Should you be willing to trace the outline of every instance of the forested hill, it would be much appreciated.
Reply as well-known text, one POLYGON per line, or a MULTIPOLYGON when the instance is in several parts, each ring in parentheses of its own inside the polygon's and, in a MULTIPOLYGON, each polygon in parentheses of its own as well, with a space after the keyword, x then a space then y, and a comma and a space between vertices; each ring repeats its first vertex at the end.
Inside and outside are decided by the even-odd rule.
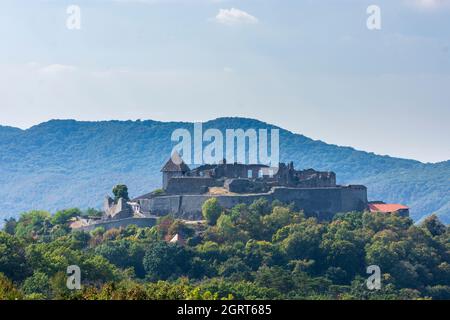
MULTIPOLYGON (((167 159, 174 144, 170 140, 173 130, 180 128, 192 129, 192 124, 180 122, 135 121, 81 122, 70 120, 53 120, 25 130, 0 126, 0 215, 4 217, 33 209, 54 210, 71 207, 100 207, 104 196, 118 183, 127 184, 132 196, 138 196, 161 186, 160 168, 167 159)), ((403 203, 410 206, 413 219, 417 220, 435 212, 445 223, 450 223, 450 195, 449 190, 450 161, 433 164, 424 164, 417 161, 381 156, 347 147, 331 145, 280 129, 280 152, 282 161, 294 161, 297 168, 314 168, 318 170, 331 170, 336 172, 340 184, 364 184, 369 188, 369 199, 403 203)), ((204 123, 204 129, 211 128, 226 129, 269 128, 274 126, 255 120, 240 118, 221 118, 204 123)))

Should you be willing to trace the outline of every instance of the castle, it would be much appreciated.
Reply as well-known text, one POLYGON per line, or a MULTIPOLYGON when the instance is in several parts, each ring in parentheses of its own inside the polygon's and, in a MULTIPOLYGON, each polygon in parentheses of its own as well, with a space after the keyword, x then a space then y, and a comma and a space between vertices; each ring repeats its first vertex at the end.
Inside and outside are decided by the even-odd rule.
POLYGON ((308 215, 315 216, 321 219, 331 219, 337 212, 364 211, 368 206, 366 186, 340 186, 336 184, 336 175, 332 172, 319 172, 312 169, 301 171, 295 170, 293 163, 285 164, 281 163, 277 168, 271 168, 265 165, 253 164, 226 163, 225 159, 221 164, 206 164, 191 170, 183 161, 179 155, 175 153, 162 168, 163 184, 162 190, 141 196, 132 200, 143 214, 154 214, 161 215, 172 214, 183 219, 192 220, 200 220, 202 203, 211 198, 217 198, 222 207, 229 208, 241 203, 250 204, 261 197, 271 201, 278 200, 284 203, 293 203, 296 209, 302 210, 308 215))
POLYGON ((275 200, 288 204, 293 204, 296 209, 304 211, 306 215, 318 217, 318 219, 330 220, 337 212, 362 211, 368 208, 367 189, 363 186, 340 186, 336 184, 336 175, 332 172, 319 172, 312 169, 300 171, 296 170, 292 162, 288 164, 280 163, 277 168, 272 168, 265 165, 232 163, 209 164, 200 166, 191 170, 184 162, 178 153, 174 153, 161 170, 162 174, 162 188, 131 200, 120 198, 115 201, 107 195, 104 202, 104 215, 98 220, 87 220, 79 219, 73 223, 72 228, 76 229, 91 230, 100 226, 106 229, 121 227, 131 224, 135 224, 141 227, 154 225, 158 217, 170 214, 178 218, 186 220, 202 220, 201 208, 204 202, 211 198, 217 198, 221 207, 229 209, 240 203, 250 204, 261 197, 271 202, 275 200))
POLYGON ((264 165, 232 163, 209 164, 190 169, 184 162, 178 153, 174 153, 161 170, 162 174, 162 188, 128 201, 122 198, 115 201, 109 196, 105 198, 104 207, 104 215, 100 220, 79 222, 78 228, 90 230, 101 225, 107 229, 121 227, 132 224, 142 227, 155 225, 156 218, 170 214, 177 218, 192 221, 202 220, 202 204, 210 198, 216 198, 222 207, 229 209, 238 204, 250 204, 262 197, 270 202, 277 200, 283 203, 292 204, 296 210, 302 210, 308 216, 312 216, 322 220, 331 220, 336 213, 370 210, 370 204, 367 199, 367 187, 360 185, 341 186, 336 184, 336 176, 334 172, 321 172, 311 169, 298 171, 294 167, 293 161, 288 164, 280 163, 276 169, 264 165))

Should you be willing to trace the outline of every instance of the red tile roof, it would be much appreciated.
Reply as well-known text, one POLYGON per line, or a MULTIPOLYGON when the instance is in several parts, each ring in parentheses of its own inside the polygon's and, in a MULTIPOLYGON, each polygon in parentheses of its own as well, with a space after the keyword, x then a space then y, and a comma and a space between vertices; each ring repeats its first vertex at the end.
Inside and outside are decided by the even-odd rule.
POLYGON ((409 207, 399 204, 377 204, 373 203, 368 205, 371 212, 378 212, 389 213, 398 211, 403 210, 409 210, 409 207))

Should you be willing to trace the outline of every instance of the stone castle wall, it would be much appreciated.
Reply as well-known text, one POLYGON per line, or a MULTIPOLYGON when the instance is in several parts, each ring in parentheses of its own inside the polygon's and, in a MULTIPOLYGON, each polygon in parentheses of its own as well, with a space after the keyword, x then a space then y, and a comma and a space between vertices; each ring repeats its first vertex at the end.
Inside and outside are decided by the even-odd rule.
POLYGON ((367 189, 365 186, 357 185, 351 185, 342 189, 341 190, 341 211, 343 212, 358 211, 362 211, 368 209, 367 189))
POLYGON ((135 225, 141 228, 155 226, 157 219, 153 217, 149 218, 141 218, 131 217, 133 218, 117 219, 118 220, 100 221, 101 222, 91 224, 87 226, 82 227, 75 229, 78 231, 83 231, 88 232, 100 227, 101 227, 107 230, 115 228, 117 229, 121 228, 125 228, 129 225, 135 225))
POLYGON ((224 182, 221 182, 209 177, 176 177, 170 179, 167 184, 166 192, 170 194, 187 194, 185 193, 194 194, 201 194, 205 193, 208 189, 206 188, 213 187, 222 186, 224 182))
POLYGON ((308 216, 315 216, 321 219, 327 220, 332 218, 337 212, 362 211, 366 209, 367 205, 367 189, 363 186, 350 186, 348 187, 320 188, 312 188, 304 189, 280 187, 273 188, 270 192, 262 194, 238 195, 182 195, 162 196, 149 199, 143 199, 139 200, 141 210, 145 213, 160 216, 172 214, 176 217, 191 220, 198 220, 202 219, 201 210, 203 203, 210 198, 217 198, 221 206, 225 208, 231 208, 239 203, 250 204, 260 198, 264 198, 270 201, 278 200, 286 204, 294 203, 297 210, 303 210, 308 216))
POLYGON ((118 199, 117 203, 114 203, 114 200, 110 197, 106 197, 104 201, 104 207, 105 215, 103 218, 104 220, 113 219, 121 219, 128 218, 133 216, 133 212, 132 208, 127 202, 127 201, 122 198, 118 199))

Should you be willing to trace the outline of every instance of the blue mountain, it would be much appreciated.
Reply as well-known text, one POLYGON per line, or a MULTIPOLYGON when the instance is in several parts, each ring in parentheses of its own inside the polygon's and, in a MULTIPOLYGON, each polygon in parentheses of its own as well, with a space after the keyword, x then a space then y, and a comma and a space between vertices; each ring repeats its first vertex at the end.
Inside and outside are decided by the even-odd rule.
MULTIPOLYGON (((52 120, 24 130, 0 126, 0 217, 15 216, 22 212, 37 209, 53 211, 71 207, 100 207, 104 196, 109 193, 114 185, 121 183, 128 185, 131 196, 138 196, 161 186, 160 169, 169 156, 174 145, 170 140, 172 132, 179 127, 192 131, 193 124, 184 122, 125 121, 82 122, 71 120, 52 120)), ((318 170, 331 170, 337 173, 338 184, 363 184, 367 185, 370 200, 381 200, 409 205, 412 217, 417 221, 435 212, 444 222, 450 223, 450 195, 449 191, 450 161, 433 164, 425 164, 418 161, 383 156, 313 140, 309 138, 257 120, 242 118, 220 118, 204 123, 204 128, 231 129, 261 129, 280 128, 280 154, 282 162, 294 161, 296 168, 314 168, 318 170)))

